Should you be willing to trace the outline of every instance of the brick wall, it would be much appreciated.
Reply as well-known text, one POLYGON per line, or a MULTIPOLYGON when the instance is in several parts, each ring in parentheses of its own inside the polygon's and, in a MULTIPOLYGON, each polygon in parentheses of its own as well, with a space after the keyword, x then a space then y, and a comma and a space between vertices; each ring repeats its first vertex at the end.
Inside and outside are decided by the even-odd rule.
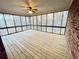
POLYGON ((70 54, 70 59, 79 59, 79 0, 74 0, 69 10, 68 20, 66 32, 66 36, 68 40, 68 46, 70 54))

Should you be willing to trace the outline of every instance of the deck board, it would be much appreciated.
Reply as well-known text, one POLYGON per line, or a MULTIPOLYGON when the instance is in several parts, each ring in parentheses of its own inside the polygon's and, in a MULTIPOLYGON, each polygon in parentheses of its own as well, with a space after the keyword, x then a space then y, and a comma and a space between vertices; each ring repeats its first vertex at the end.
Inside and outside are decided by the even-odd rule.
POLYGON ((68 59, 67 48, 66 40, 64 36, 65 35, 61 35, 46 33, 37 31, 29 30, 30 31, 25 31, 23 32, 10 35, 2 37, 2 40, 5 47, 7 53, 8 59, 68 59))

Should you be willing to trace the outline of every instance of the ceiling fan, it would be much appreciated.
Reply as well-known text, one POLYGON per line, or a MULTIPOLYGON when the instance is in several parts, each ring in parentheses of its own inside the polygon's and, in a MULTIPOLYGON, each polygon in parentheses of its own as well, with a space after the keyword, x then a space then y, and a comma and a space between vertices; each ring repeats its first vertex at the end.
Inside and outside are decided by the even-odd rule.
POLYGON ((23 9, 26 9, 27 11, 27 13, 32 14, 33 13, 35 13, 39 10, 35 7, 39 7, 36 5, 33 6, 33 4, 31 0, 26 1, 28 0, 26 0, 24 1, 25 5, 17 5, 23 9))
POLYGON ((39 9, 34 9, 30 6, 26 8, 29 8, 27 9, 29 14, 36 13, 36 11, 39 9))

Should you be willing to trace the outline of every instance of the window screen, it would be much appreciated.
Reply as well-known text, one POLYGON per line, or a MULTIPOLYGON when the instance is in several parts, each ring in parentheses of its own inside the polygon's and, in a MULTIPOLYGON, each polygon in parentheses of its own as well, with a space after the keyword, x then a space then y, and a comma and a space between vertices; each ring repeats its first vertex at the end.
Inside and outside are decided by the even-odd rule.
POLYGON ((51 32, 52 34, 52 27, 47 27, 47 32, 51 32))
POLYGON ((21 26, 21 23, 20 16, 14 16, 14 18, 16 26, 21 26))
POLYGON ((26 25, 26 21, 24 16, 21 16, 21 19, 22 25, 26 25))
POLYGON ((34 25, 37 25, 37 20, 35 15, 34 18, 34 25))
POLYGON ((3 14, 0 14, 0 28, 5 27, 6 27, 4 19, 3 14))
POLYGON ((46 32, 46 27, 42 27, 42 31, 46 32))
POLYGON ((0 33, 1 35, 5 35, 8 34, 7 29, 0 29, 0 33))
POLYGON ((30 22, 29 17, 26 17, 27 25, 30 25, 30 22))
POLYGON ((58 13, 54 13, 54 26, 61 26, 62 16, 62 12, 56 12, 58 13))
POLYGON ((7 25, 7 27, 9 27, 14 26, 14 22, 13 17, 12 15, 4 14, 7 25))
POLYGON ((22 28, 20 27, 15 28, 17 29, 17 33, 18 32, 22 31, 22 28))
POLYGON ((64 11, 63 14, 62 26, 66 26, 67 19, 68 11, 64 11))
POLYGON ((0 13, 0 29, 1 35, 6 35, 7 34, 14 33, 18 32, 32 29, 40 31, 49 32, 53 33, 64 34, 65 32, 66 25, 67 19, 68 11, 61 11, 63 12, 58 12, 47 14, 35 16, 27 17, 23 16, 19 16, 7 14, 4 14, 0 13))
POLYGON ((65 28, 61 28, 61 34, 65 34, 65 28))
POLYGON ((47 25, 52 26, 53 22, 53 13, 49 14, 47 16, 47 25))
POLYGON ((38 25, 41 25, 41 15, 37 16, 38 21, 38 25))
POLYGON ((46 15, 42 15, 42 25, 46 25, 46 15))
POLYGON ((27 30, 26 29, 26 26, 23 26, 23 31, 27 30))
POLYGON ((33 29, 34 25, 33 27, 34 23, 33 17, 34 16, 30 17, 31 23, 31 29, 33 29))
POLYGON ((34 23, 33 21, 33 17, 34 16, 30 17, 31 21, 31 25, 35 24, 34 23))
POLYGON ((53 33, 57 33, 60 34, 60 28, 53 28, 53 33))
POLYGON ((38 30, 41 31, 41 26, 38 26, 38 30))
POLYGON ((9 33, 15 33, 15 28, 8 28, 9 33))

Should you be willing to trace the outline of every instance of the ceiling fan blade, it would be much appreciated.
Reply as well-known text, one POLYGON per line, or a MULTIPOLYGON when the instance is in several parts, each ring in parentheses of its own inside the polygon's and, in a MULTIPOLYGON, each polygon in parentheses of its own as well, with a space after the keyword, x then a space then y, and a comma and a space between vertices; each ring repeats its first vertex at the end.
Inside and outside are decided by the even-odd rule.
POLYGON ((34 5, 33 7, 40 7, 38 5, 34 5))
POLYGON ((13 6, 16 7, 25 8, 29 6, 25 4, 14 4, 16 5, 12 5, 13 8, 13 6))
POLYGON ((29 0, 26 0, 24 1, 26 5, 28 5, 29 8, 30 4, 29 0))
POLYGON ((39 9, 34 9, 32 10, 37 11, 39 9))
POLYGON ((25 6, 19 5, 16 6, 20 7, 25 8, 25 6))
POLYGON ((31 10, 28 8, 21 8, 19 9, 26 10, 31 10))
POLYGON ((33 13, 37 13, 33 10, 32 11, 33 13))

